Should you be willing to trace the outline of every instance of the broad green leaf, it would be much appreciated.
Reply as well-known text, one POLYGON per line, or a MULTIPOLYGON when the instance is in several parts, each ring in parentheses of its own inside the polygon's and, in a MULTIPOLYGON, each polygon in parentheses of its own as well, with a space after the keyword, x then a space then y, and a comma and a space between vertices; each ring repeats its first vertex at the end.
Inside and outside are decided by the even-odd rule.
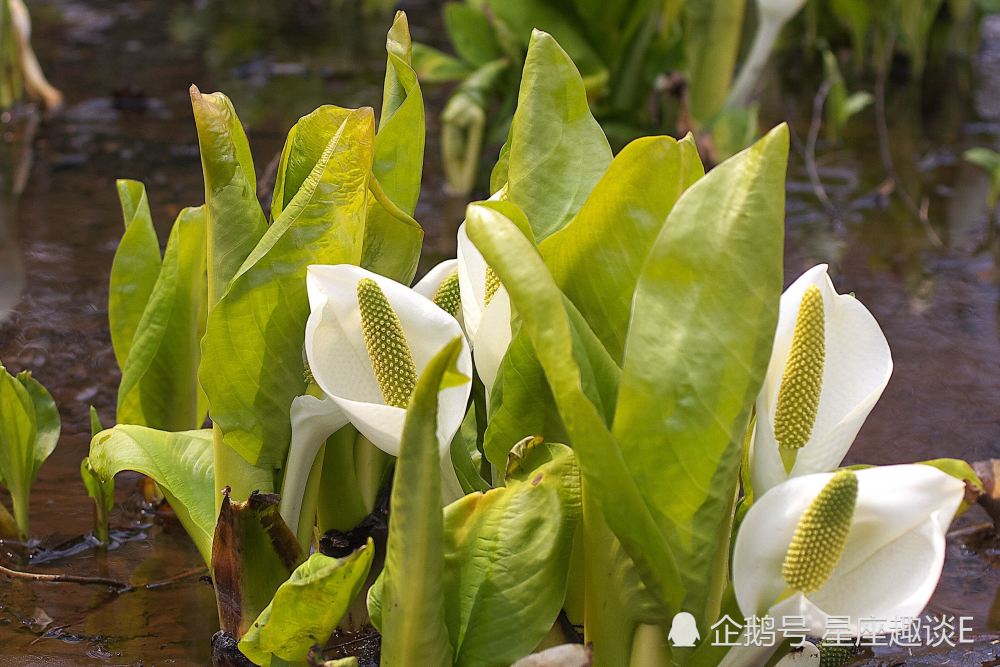
POLYGON ((21 378, 23 373, 16 377, 11 375, 0 365, 0 447, 0 480, 10 493, 19 535, 22 540, 27 540, 29 524, 28 516, 30 489, 34 478, 35 464, 34 450, 37 438, 37 420, 34 402, 21 378))
POLYGON ((120 180, 116 183, 124 220, 125 230, 114 256, 110 277, 108 314, 113 348, 119 368, 124 368, 138 325, 156 282, 161 266, 160 246, 153 224, 145 188, 140 181, 120 180))
POLYGON ((730 91, 734 69, 742 34, 745 0, 687 0, 684 4, 684 40, 688 86, 688 109, 694 120, 700 124, 708 123, 723 107, 730 91))
POLYGON ((448 83, 460 81, 472 71, 471 67, 460 60, 422 43, 413 43, 412 48, 412 64, 420 80, 426 84, 448 83))
POLYGON ((102 432, 92 439, 88 458, 93 472, 102 484, 108 484, 117 473, 127 470, 137 472, 152 478, 162 491, 206 563, 210 564, 211 544, 215 526, 213 460, 211 430, 201 430, 171 433, 133 425, 118 425, 102 432))
POLYGON ((221 299, 228 285, 268 228, 256 194, 256 177, 247 138, 230 100, 222 93, 202 94, 196 86, 191 86, 190 94, 198 133, 205 184, 205 199, 207 210, 208 303, 210 309, 221 299))
POLYGON ((666 536, 646 506, 622 456, 620 447, 609 431, 605 417, 587 394, 581 364, 587 364, 582 347, 574 341, 572 319, 567 310, 567 301, 546 269, 537 251, 514 224, 497 211, 474 203, 466 210, 470 237, 499 276, 520 316, 543 368, 579 463, 586 493, 593 494, 605 514, 607 522, 635 562, 644 582, 661 606, 662 617, 679 610, 682 592, 677 566, 666 536))
POLYGON ((571 549, 580 516, 580 483, 578 470, 570 449, 552 444, 561 450, 549 462, 508 479, 508 486, 466 496, 446 507, 444 515, 445 595, 448 624, 456 650, 455 665, 506 667, 538 645, 553 625, 565 599, 571 549))
POLYGON ((49 392, 27 371, 22 371, 16 378, 22 385, 26 391, 32 403, 34 413, 35 429, 34 445, 31 449, 31 467, 30 482, 33 484, 37 477, 40 467, 56 447, 59 438, 61 427, 61 420, 55 403, 49 392))
POLYGON ((240 642, 240 651, 257 664, 268 667, 275 657, 289 662, 304 661, 313 645, 324 645, 360 591, 369 573, 375 549, 373 541, 369 538, 367 544, 345 558, 334 558, 315 552, 291 574, 290 578, 277 589, 271 602, 261 613, 240 642))
POLYGON ((507 199, 520 207, 526 215, 539 242, 566 225, 578 211, 611 162, 612 153, 606 137, 591 113, 582 79, 574 63, 550 34, 535 30, 532 34, 522 76, 517 108, 514 115, 507 147, 507 199))
POLYGON ((681 196, 658 236, 638 279, 613 430, 629 472, 658 524, 673 526, 672 551, 677 555, 686 589, 684 609, 711 623, 716 617, 727 570, 729 530, 737 486, 742 444, 753 402, 759 391, 770 356, 782 284, 784 188, 789 132, 783 125, 744 152, 716 167, 681 196))
POLYGON ((329 128, 324 147, 310 173, 232 281, 224 297, 210 313, 202 346, 203 356, 199 377, 210 402, 212 420, 223 431, 225 443, 253 465, 278 467, 283 464, 290 438, 289 409, 293 398, 304 393, 306 386, 302 370, 302 343, 309 309, 304 278, 309 264, 356 264, 360 261, 374 139, 373 114, 369 107, 352 112, 339 127, 329 128))
POLYGON ((491 487, 483 478, 480 473, 481 454, 477 445, 478 430, 476 420, 476 406, 471 404, 461 426, 453 438, 450 447, 450 458, 461 488, 464 494, 486 491, 491 487))
POLYGON ((444 571, 445 567, 440 455, 436 431, 439 391, 457 371, 455 367, 462 341, 456 339, 443 348, 431 361, 422 374, 412 395, 404 426, 391 497, 392 519, 390 523, 385 564, 375 595, 369 594, 369 610, 382 634, 382 664, 388 667, 400 665, 451 665, 454 654, 447 627, 444 593, 444 571))
POLYGON ((304 557, 295 534, 283 521, 279 512, 279 498, 276 494, 252 492, 246 501, 232 502, 227 488, 219 513, 211 546, 211 571, 219 614, 221 629, 238 637, 243 635, 250 629, 253 622, 268 606, 280 585, 286 581, 304 557))
MULTIPOLYGON (((518 332, 501 365, 500 379, 494 386, 495 395, 490 397, 492 409, 485 437, 484 449, 490 463, 502 470, 512 445, 528 436, 541 436, 548 440, 565 440, 565 428, 545 377, 544 370, 523 326, 518 332)), ((572 302, 563 296, 565 311, 568 315, 573 346, 578 360, 583 392, 600 414, 605 424, 610 424, 614 413, 620 370, 572 302)), ((487 202, 483 205, 506 215, 504 203, 487 202)))
POLYGON ((636 283, 642 265, 656 237, 679 196, 704 173, 694 142, 690 137, 679 142, 669 137, 649 137, 633 141, 617 155, 580 210, 568 225, 545 240, 540 246, 540 251, 558 285, 574 303, 615 360, 621 362, 636 283))
POLYGON ((538 435, 549 441, 566 440, 565 428, 559 416, 557 407, 545 378, 544 371, 536 355, 527 331, 522 327, 514 336, 499 369, 490 399, 491 407, 484 440, 484 453, 495 470, 502 470, 506 466, 508 454, 515 443, 528 436, 538 435))
POLYGON ((501 57, 502 51, 489 20, 482 10, 464 2, 447 2, 444 7, 444 20, 449 39, 457 54, 465 61, 477 67, 501 57))
POLYGON ((159 274, 138 326, 122 375, 118 393, 117 423, 146 426, 167 431, 189 430, 202 426, 205 419, 205 408, 197 375, 201 354, 200 344, 207 316, 206 231, 206 210, 202 207, 182 209, 173 226, 159 274))
MULTIPOLYGON (((425 142, 425 122, 422 96, 417 77, 411 65, 411 44, 406 14, 398 11, 387 37, 387 61, 382 107, 375 144, 373 173, 385 196, 408 216, 412 216, 419 198, 425 142)), ((415 273, 423 240, 423 230, 414 221, 401 219, 383 206, 372 195, 369 199, 362 260, 363 267, 408 285, 415 273)))
POLYGON ((272 220, 277 220, 310 175, 326 149, 330 139, 353 111, 331 105, 324 105, 298 120, 289 132, 283 148, 277 171, 271 206, 272 220))

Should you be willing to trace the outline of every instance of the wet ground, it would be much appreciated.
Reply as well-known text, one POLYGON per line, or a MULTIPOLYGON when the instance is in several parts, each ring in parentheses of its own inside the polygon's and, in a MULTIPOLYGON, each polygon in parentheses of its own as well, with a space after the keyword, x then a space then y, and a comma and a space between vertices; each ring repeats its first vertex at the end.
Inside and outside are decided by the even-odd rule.
MULTIPOLYGON (((145 509, 136 477, 119 477, 115 548, 103 554, 81 537, 91 528, 92 510, 77 473, 89 439, 88 405, 95 405, 106 423, 112 423, 118 375, 107 330, 107 279, 121 226, 113 179, 124 176, 146 181, 161 240, 178 210, 203 200, 201 173, 187 87, 227 91, 247 125, 259 174, 265 170, 294 120, 323 102, 351 106, 378 103, 388 18, 362 16, 350 1, 335 19, 307 0, 288 19, 281 3, 231 3, 88 0, 40 0, 31 3, 36 21, 36 46, 47 73, 67 94, 66 111, 38 127, 29 181, 16 209, 0 206, 0 358, 10 370, 30 369, 52 392, 62 412, 63 434, 59 447, 42 469, 32 497, 32 531, 42 542, 37 568, 163 585, 114 597, 100 590, 48 584, 0 583, 0 665, 147 664, 206 664, 211 634, 217 625, 211 588, 200 579, 199 559, 176 522, 145 509)), ((879 156, 875 117, 870 109, 852 121, 842 143, 819 142, 816 167, 832 206, 821 205, 808 176, 802 146, 807 140, 813 90, 790 90, 767 99, 764 124, 790 117, 799 140, 791 165, 786 265, 788 281, 816 262, 829 261, 839 291, 853 291, 873 311, 888 336, 895 360, 894 377, 853 448, 849 462, 890 463, 949 456, 974 460, 1000 456, 999 240, 985 208, 986 176, 960 160, 962 149, 979 145, 1000 148, 1000 89, 993 78, 961 64, 949 64, 948 75, 920 90, 893 81, 888 94, 888 138, 900 182, 915 204, 913 212, 886 183, 889 173, 879 156)), ((989 531, 966 530, 951 538, 946 571, 931 608, 938 613, 970 616, 979 641, 974 648, 918 657, 883 655, 867 664, 995 664, 1000 627, 1000 541, 989 531)), ((436 116, 444 98, 441 91, 427 91, 430 129, 424 193, 416 216, 427 230, 426 266, 452 253, 464 202, 445 194, 436 155, 436 116)), ((439 11, 426 1, 407 3, 415 39, 440 41, 439 11)), ((968 530, 988 519, 974 510, 955 527, 968 530)), ((987 39, 983 59, 989 62, 1000 42, 987 39)))

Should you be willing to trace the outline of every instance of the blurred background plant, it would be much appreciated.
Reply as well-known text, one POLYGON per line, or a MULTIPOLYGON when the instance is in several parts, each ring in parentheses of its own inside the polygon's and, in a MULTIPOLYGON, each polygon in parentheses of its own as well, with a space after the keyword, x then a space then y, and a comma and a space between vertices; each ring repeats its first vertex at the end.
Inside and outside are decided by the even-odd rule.
POLYGON ((49 83, 44 74, 30 43, 31 31, 31 22, 27 7, 22 0, 1 0, 0 5, 0 111, 10 108, 26 94, 31 99, 39 102, 46 110, 53 110, 62 105, 62 93, 49 83))
POLYGON ((591 0, 468 0, 444 3, 443 18, 453 55, 423 44, 415 46, 414 59, 422 82, 456 84, 442 114, 442 160, 449 184, 455 192, 466 193, 485 182, 484 148, 499 145, 507 135, 525 51, 532 26, 551 32, 568 50, 583 74, 592 108, 616 149, 643 134, 666 133, 678 136, 695 131, 703 157, 714 163, 745 147, 758 136, 757 114, 763 76, 776 48, 780 56, 804 61, 814 75, 829 78, 828 132, 835 137, 849 117, 872 102, 872 95, 848 96, 835 54, 849 52, 848 79, 885 81, 897 55, 908 62, 908 77, 921 79, 930 60, 943 63, 956 54, 965 58, 977 47, 979 16, 997 8, 995 0, 898 0, 875 4, 862 0, 759 0, 749 8, 745 0, 655 0, 595 2, 591 0), (795 30, 782 31, 791 22, 795 30))

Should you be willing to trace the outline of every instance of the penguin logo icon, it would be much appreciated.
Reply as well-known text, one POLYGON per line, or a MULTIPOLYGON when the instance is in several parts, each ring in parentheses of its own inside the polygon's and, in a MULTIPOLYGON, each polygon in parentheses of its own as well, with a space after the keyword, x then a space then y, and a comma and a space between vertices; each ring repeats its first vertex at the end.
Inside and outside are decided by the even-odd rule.
POLYGON ((694 647, 700 639, 700 634, 698 630, 694 616, 690 613, 682 611, 676 614, 673 618, 670 630, 668 634, 668 639, 674 647, 694 647))

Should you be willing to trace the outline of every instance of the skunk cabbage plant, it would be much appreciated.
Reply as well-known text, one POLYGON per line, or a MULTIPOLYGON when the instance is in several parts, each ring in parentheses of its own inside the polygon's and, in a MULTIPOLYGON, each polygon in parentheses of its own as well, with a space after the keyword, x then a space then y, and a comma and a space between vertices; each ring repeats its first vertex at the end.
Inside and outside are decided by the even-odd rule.
MULTIPOLYGON (((112 295, 115 347, 126 368, 144 358, 145 374, 164 372, 169 347, 145 360, 139 341, 160 325, 201 339, 197 392, 183 392, 190 406, 205 398, 212 429, 120 423, 93 436, 87 486, 100 498, 116 471, 137 470, 155 479, 212 570, 223 628, 254 664, 307 664, 337 626, 369 618, 382 634, 382 665, 503 666, 560 655, 608 666, 758 664, 760 656, 711 644, 711 626, 724 615, 796 608, 818 625, 829 615, 877 610, 917 613, 936 583, 946 530, 965 490, 981 486, 961 461, 838 472, 837 468, 892 371, 888 345, 873 317, 853 296, 837 295, 823 265, 810 270, 782 294, 787 127, 781 126, 706 173, 692 138, 642 137, 614 154, 588 103, 588 85, 567 52, 545 31, 531 33, 509 132, 491 176, 491 199, 470 203, 456 240, 458 256, 435 267, 412 287, 422 238, 414 218, 423 154, 423 110, 403 14, 398 14, 388 39, 388 65, 378 130, 371 109, 320 108, 294 125, 281 156, 269 216, 259 206, 247 139, 227 97, 192 92, 206 184, 206 204, 178 230, 170 317, 146 317, 166 281, 171 244, 161 260, 138 186, 124 184, 128 243, 116 257, 112 295), (925 576, 874 601, 867 585, 897 563, 890 536, 899 535, 925 576), (686 647, 668 640, 671 620, 682 611, 701 639, 686 647), (566 640, 566 622, 582 629, 588 649, 561 648, 518 662, 566 640), (184 229, 196 230, 195 259, 183 259, 184 229), (387 514, 379 494, 389 495, 387 540, 377 528, 387 514)), ((464 47, 484 64, 501 53, 472 39, 464 47)), ((188 365, 164 381, 164 391, 191 386, 188 365)), ((449 5, 453 21, 479 22, 466 5, 449 5)), ((773 660, 800 661, 783 643, 773 660)), ((135 405, 157 407, 153 395, 135 405)))
POLYGON ((29 98, 40 102, 46 110, 55 110, 63 104, 63 94, 48 82, 43 72, 31 44, 31 19, 23 0, 0 0, 0 111, 8 109, 21 99, 22 95, 26 92, 29 98))
POLYGON ((825 265, 819 265, 806 272, 785 291, 781 298, 778 323, 767 374, 756 404, 756 425, 751 446, 751 467, 754 491, 762 493, 791 476, 834 470, 839 466, 864 422, 888 383, 892 370, 892 361, 888 344, 879 326, 867 308, 852 295, 836 294, 825 265))
POLYGON ((26 370, 13 376, 0 364, 0 482, 10 494, 13 508, 13 521, 7 509, 0 505, 0 537, 15 538, 25 541, 29 538, 29 500, 31 487, 37 477, 39 469, 57 445, 61 426, 59 414, 50 393, 26 370))

